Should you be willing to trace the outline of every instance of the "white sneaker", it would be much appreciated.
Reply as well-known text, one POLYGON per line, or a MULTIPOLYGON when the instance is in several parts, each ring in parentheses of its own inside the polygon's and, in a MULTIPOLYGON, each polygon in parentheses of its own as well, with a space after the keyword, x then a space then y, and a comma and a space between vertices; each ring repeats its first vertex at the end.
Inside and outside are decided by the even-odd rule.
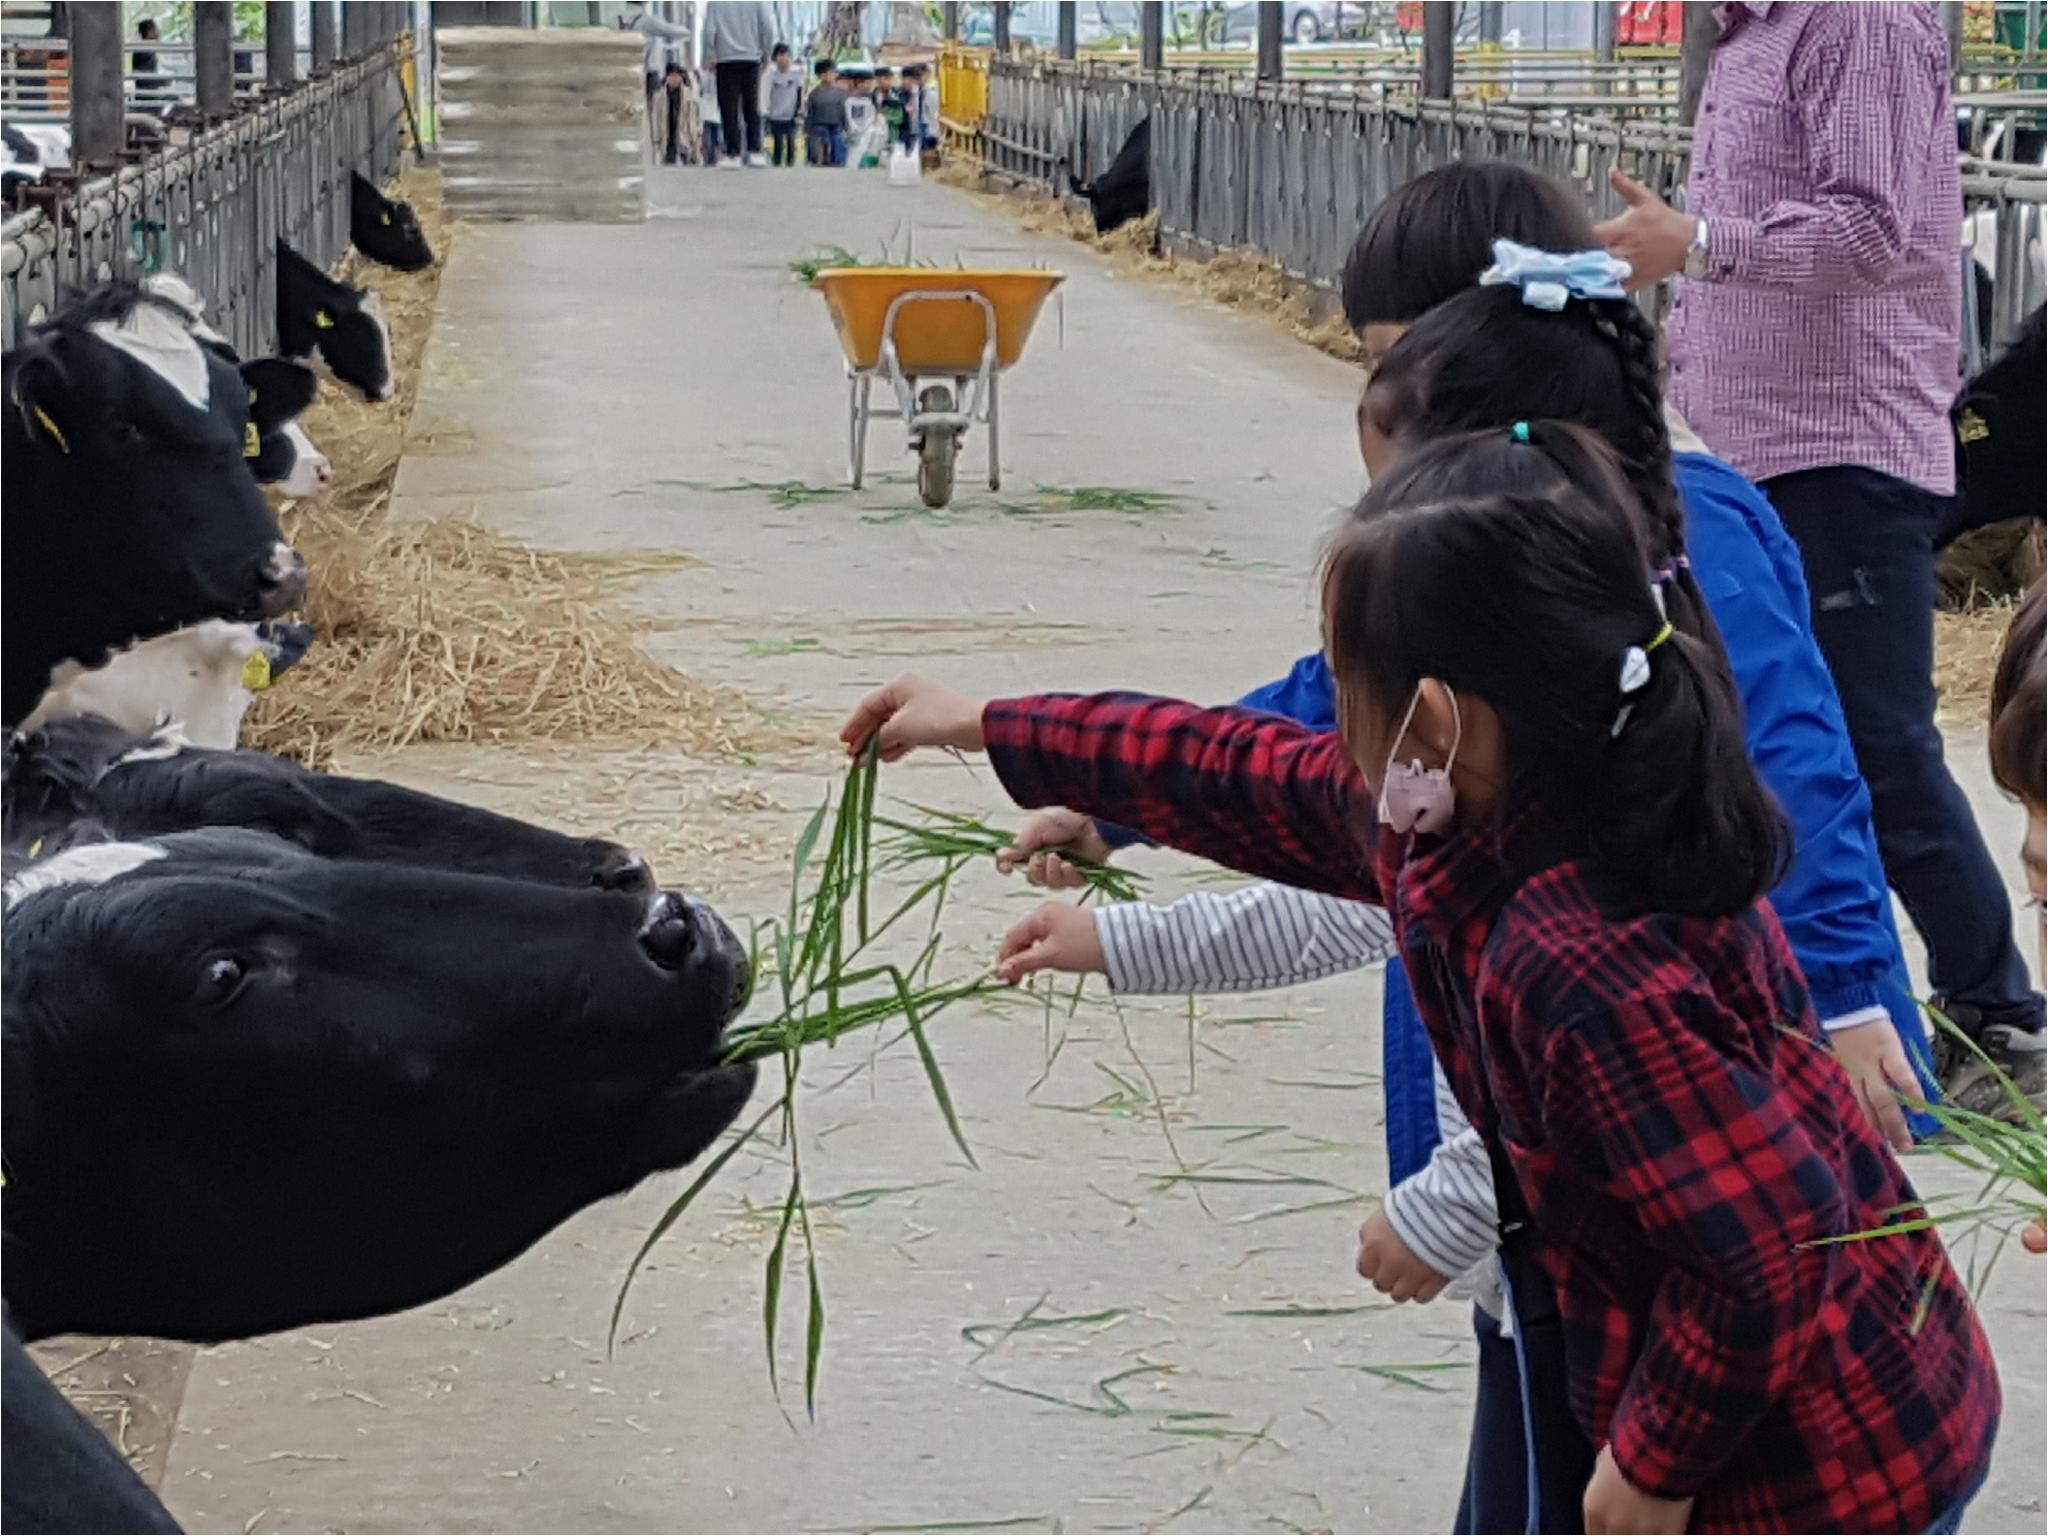
POLYGON ((725 170, 739 170, 743 168, 741 160, 736 157, 722 157, 718 163, 718 168, 725 170))
POLYGON ((765 154, 757 152, 748 155, 746 161, 747 166, 758 168, 765 168, 770 164, 765 154))

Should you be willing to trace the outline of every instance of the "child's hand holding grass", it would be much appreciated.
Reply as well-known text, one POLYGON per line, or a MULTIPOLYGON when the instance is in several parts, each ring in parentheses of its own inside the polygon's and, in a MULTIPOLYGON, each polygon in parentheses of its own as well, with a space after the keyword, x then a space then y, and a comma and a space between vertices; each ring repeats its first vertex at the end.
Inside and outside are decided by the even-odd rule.
POLYGON ((1093 915, 1076 904, 1049 900, 1009 930, 1003 940, 995 971, 1000 981, 1015 985, 1034 972, 1045 970, 1095 975, 1106 971, 1106 958, 1093 915))
POLYGON ((917 747, 939 747, 975 752, 983 751, 982 704, 930 680, 907 673, 862 700, 839 733, 851 756, 858 756, 872 738, 878 738, 880 760, 892 763, 917 747))
POLYGON ((1080 889, 1089 884, 1085 876, 1064 854, 1073 854, 1096 865, 1108 864, 1113 852, 1091 818, 1071 810, 1057 809, 1035 813, 1022 826, 1013 844, 997 853, 998 870, 1007 875, 1022 867, 1030 883, 1054 889, 1080 889))

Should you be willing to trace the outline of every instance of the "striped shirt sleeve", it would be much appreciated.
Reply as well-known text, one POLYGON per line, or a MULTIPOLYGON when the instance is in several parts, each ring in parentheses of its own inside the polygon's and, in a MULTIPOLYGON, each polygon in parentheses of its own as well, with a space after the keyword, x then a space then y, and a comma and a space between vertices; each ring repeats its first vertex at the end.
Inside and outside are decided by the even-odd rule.
POLYGON ((1390 1191, 1383 1205, 1387 1218, 1408 1248, 1443 1275, 1455 1278, 1488 1261, 1497 1243, 1497 1218, 1490 1164, 1479 1133, 1468 1125, 1440 1066, 1433 1068, 1438 1119, 1443 1138, 1428 1164, 1390 1191))
POLYGON ((1112 989, 1128 994, 1255 990, 1309 982, 1384 961, 1394 949, 1391 922, 1382 908, 1274 883, 1262 883, 1225 893, 1195 892, 1169 904, 1126 902, 1099 908, 1094 915, 1112 989))

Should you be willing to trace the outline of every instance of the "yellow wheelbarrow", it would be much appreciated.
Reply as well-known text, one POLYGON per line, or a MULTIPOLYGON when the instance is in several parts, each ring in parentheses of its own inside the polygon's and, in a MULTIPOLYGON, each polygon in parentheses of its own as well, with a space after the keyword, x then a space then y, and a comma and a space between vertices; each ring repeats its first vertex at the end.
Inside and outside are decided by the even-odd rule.
POLYGON ((1016 363, 1047 297, 1064 279, 1061 273, 1044 270, 972 270, 894 267, 822 269, 812 281, 824 297, 844 351, 849 385, 849 474, 854 489, 863 487, 868 423, 873 416, 903 420, 918 466, 918 491, 927 507, 943 507, 951 501, 956 459, 969 427, 978 420, 987 426, 990 490, 1000 489, 999 383, 1002 372, 1016 363), (897 409, 873 406, 870 391, 879 377, 894 391, 897 409))

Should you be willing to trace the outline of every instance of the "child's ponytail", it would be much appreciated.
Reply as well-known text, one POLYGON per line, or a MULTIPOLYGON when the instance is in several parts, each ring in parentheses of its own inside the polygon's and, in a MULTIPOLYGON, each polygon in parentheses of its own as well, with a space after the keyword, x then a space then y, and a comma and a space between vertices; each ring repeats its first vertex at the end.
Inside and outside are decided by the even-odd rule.
POLYGON ((1334 544, 1326 573, 1327 644, 1340 695, 1359 703, 1403 699, 1426 676, 1491 705, 1505 730, 1513 803, 1536 806, 1569 846, 1592 861, 1615 908, 1719 916, 1742 910, 1777 884, 1789 840, 1782 814, 1757 776, 1747 750, 1739 698, 1717 632, 1683 630, 1652 570, 1656 537, 1613 453, 1587 429, 1538 421, 1442 438, 1423 446, 1374 485, 1334 544))

